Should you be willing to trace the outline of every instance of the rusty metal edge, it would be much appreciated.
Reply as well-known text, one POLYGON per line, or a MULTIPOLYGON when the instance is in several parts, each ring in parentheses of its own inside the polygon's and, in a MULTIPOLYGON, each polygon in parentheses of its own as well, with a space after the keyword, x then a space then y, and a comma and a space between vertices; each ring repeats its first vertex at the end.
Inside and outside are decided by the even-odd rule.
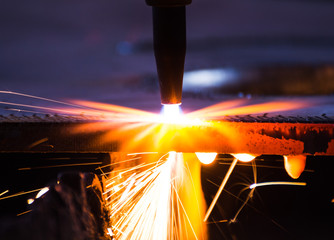
MULTIPOLYGON (((294 155, 300 154, 313 155, 334 155, 334 123, 329 122, 317 123, 288 122, 230 121, 213 121, 216 127, 208 126, 182 128, 183 135, 176 135, 171 138, 169 144, 165 144, 157 149, 151 146, 155 144, 138 145, 131 148, 124 148, 134 135, 139 133, 144 129, 140 128, 134 130, 129 134, 124 134, 124 137, 115 140, 105 141, 104 134, 112 135, 116 129, 87 131, 73 131, 74 128, 86 123, 94 123, 94 121, 81 120, 79 121, 62 121, 0 122, 0 152, 103 152, 136 151, 152 151, 167 152, 171 150, 183 152, 191 152, 202 151, 206 152, 231 153, 244 152, 248 153, 261 154, 294 155), (229 129, 226 133, 219 128, 229 129)), ((154 131, 143 141, 154 141, 154 131)))

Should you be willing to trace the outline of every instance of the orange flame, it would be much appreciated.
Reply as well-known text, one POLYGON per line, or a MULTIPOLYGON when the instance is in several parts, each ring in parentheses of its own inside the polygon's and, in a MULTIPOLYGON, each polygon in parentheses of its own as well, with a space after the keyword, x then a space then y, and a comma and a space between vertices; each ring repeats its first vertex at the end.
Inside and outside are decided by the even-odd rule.
MULTIPOLYGON (((172 124, 161 120, 162 116, 156 113, 125 107, 110 104, 85 101, 73 101, 74 104, 82 106, 88 109, 64 109, 68 112, 71 111, 76 114, 82 114, 94 117, 100 117, 99 121, 91 123, 85 123, 73 129, 73 133, 86 132, 102 132, 99 141, 104 142, 120 142, 122 145, 120 151, 128 152, 137 151, 151 151, 164 152, 173 151, 176 143, 181 141, 184 148, 190 146, 194 149, 198 148, 199 151, 210 151, 210 144, 215 142, 217 134, 224 137, 235 147, 235 152, 238 152, 241 137, 236 133, 232 132, 228 125, 207 120, 214 119, 221 119, 227 115, 257 114, 291 110, 298 108, 304 107, 308 104, 301 102, 290 102, 286 101, 261 103, 253 105, 246 105, 246 100, 238 100, 224 102, 189 113, 182 116, 182 121, 173 121, 172 124), (210 130, 206 136, 196 132, 196 127, 207 126, 210 130)), ((176 146, 177 148, 182 149, 182 146, 176 146)))

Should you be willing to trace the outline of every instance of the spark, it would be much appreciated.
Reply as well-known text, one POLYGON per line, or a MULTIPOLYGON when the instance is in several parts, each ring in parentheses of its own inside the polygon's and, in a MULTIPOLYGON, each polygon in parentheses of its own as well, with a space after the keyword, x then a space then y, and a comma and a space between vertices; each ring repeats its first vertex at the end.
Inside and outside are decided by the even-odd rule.
MULTIPOLYGON (((123 171, 121 180, 118 178, 119 174, 111 172, 114 176, 108 179, 108 188, 104 194, 105 198, 108 202, 107 206, 110 210, 110 215, 113 220, 113 231, 115 238, 120 240, 127 239, 159 239, 163 240, 170 239, 205 239, 198 237, 199 232, 198 225, 194 225, 194 220, 193 215, 188 215, 189 208, 187 201, 183 204, 184 196, 182 189, 184 184, 188 182, 187 187, 189 194, 189 189, 194 189, 191 191, 199 191, 191 176, 188 176, 184 163, 183 154, 175 152, 169 152, 169 153, 150 165, 146 164, 139 168, 135 166, 136 171, 130 175, 130 169, 123 171)), ((199 223, 202 217, 197 217, 199 223)), ((193 206, 190 212, 194 212, 193 206)), ((201 201, 195 200, 198 204, 201 201)), ((188 202, 193 202, 194 198, 188 202)))
MULTIPOLYGON (((248 204, 248 201, 249 199, 244 200, 237 196, 231 192, 225 189, 224 190, 225 192, 231 196, 244 203, 246 203, 242 205, 246 205, 254 210, 260 214, 262 214, 262 212, 253 206, 248 204)), ((217 187, 219 187, 219 185, 208 179, 207 180, 207 181, 217 187)), ((244 206, 242 206, 237 213, 241 211, 244 206)), ((248 196, 252 197, 252 193, 250 192, 248 196)), ((236 218, 236 217, 237 216, 233 217, 236 218)), ((209 223, 208 221, 207 223, 209 223)))
POLYGON ((255 183, 249 186, 250 190, 251 189, 263 186, 278 185, 284 185, 301 186, 306 186, 306 183, 304 182, 290 182, 278 181, 276 182, 269 182, 259 183, 255 183))
MULTIPOLYGON (((232 196, 242 202, 246 202, 245 206, 246 205, 251 208, 259 214, 266 218, 275 225, 281 229, 285 231, 287 230, 275 221, 266 215, 261 211, 253 206, 248 204, 249 203, 234 194, 225 189, 224 190, 225 192, 231 196, 232 196)), ((207 181, 218 187, 219 187, 219 185, 211 181, 212 180, 207 179, 207 181)), ((235 219, 236 221, 236 217, 229 221, 231 222, 235 219)), ((251 192, 250 192, 248 196, 252 197, 251 192)), ((254 190, 256 189, 252 189, 252 191, 254 190)), ((214 221, 213 221, 214 223, 216 222, 214 221)), ((211 222, 206 222, 209 223, 211 222)), ((242 207, 243 209, 243 206, 242 207)), ((240 214, 240 211, 239 212, 240 214)))
POLYGON ((94 170, 105 168, 108 167, 110 167, 116 165, 122 164, 122 163, 134 161, 142 158, 140 157, 136 157, 138 158, 132 158, 127 160, 115 162, 115 163, 105 165, 100 167, 100 166, 94 170))
POLYGON ((57 112, 70 114, 74 114, 74 112, 72 111, 67 110, 58 108, 45 107, 33 105, 17 103, 10 102, 0 101, 0 104, 7 105, 9 105, 19 107, 24 107, 37 109, 49 111, 53 112, 57 112))
POLYGON ((28 210, 26 211, 18 214, 15 216, 20 216, 31 212, 33 210, 28 210))
POLYGON ((36 200, 32 199, 28 199, 27 202, 29 205, 34 204, 32 203, 36 200))
POLYGON ((5 192, 0 193, 0 196, 4 195, 10 191, 8 190, 3 191, 5 192))
POLYGON ((247 204, 250 198, 252 198, 253 194, 255 189, 252 189, 249 193, 245 201, 243 201, 243 203, 235 215, 233 219, 231 219, 231 222, 236 222, 236 220, 238 216, 242 210, 247 204))
POLYGON ((239 159, 235 158, 232 163, 221 184, 216 194, 207 211, 204 218, 204 222, 206 222, 212 211, 218 199, 226 184, 236 165, 239 159))
POLYGON ((91 163, 85 163, 69 164, 54 165, 48 166, 34 167, 30 167, 20 168, 17 170, 21 171, 37 169, 44 169, 51 168, 68 167, 80 166, 95 165, 99 165, 103 163, 101 162, 93 162, 91 163))
POLYGON ((211 224, 222 223, 226 223, 229 221, 225 219, 225 220, 214 221, 208 222, 207 223, 207 224, 211 224))
POLYGON ((41 139, 35 142, 28 146, 28 149, 31 149, 39 145, 48 141, 50 139, 46 138, 42 138, 44 139, 41 139))
POLYGON ((24 195, 35 192, 42 190, 44 188, 39 188, 41 189, 37 189, 29 191, 21 192, 14 194, 4 197, 0 198, 0 200, 2 200, 15 197, 19 196, 24 195))
POLYGON ((39 191, 35 198, 37 199, 41 197, 46 193, 49 191, 49 187, 45 187, 39 191))
POLYGON ((248 154, 231 154, 235 157, 222 182, 215 196, 208 209, 204 218, 204 222, 206 222, 212 211, 218 199, 226 184, 236 165, 238 161, 239 160, 243 162, 248 162, 252 161, 255 157, 255 156, 248 154))
POLYGON ((29 98, 36 99, 48 102, 56 103, 69 106, 77 107, 82 108, 82 106, 68 103, 68 102, 59 101, 47 98, 41 97, 36 96, 22 93, 10 91, 0 91, 0 95, 1 94, 15 95, 29 98))

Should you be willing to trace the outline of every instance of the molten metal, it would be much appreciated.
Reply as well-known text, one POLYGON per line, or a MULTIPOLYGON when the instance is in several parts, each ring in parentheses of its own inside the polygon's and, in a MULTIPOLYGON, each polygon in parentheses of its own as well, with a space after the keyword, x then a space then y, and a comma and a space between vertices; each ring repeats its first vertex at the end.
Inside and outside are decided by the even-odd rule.
POLYGON ((294 179, 297 179, 301 175, 305 168, 306 162, 306 156, 304 155, 297 155, 295 156, 284 156, 284 164, 286 171, 289 175, 291 177, 294 179))
POLYGON ((205 164, 209 164, 213 162, 216 159, 217 153, 209 153, 201 152, 197 152, 195 153, 198 158, 199 159, 201 163, 205 164))
POLYGON ((255 159, 256 156, 250 155, 252 154, 241 153, 239 154, 230 154, 233 156, 237 159, 242 162, 250 162, 255 159))

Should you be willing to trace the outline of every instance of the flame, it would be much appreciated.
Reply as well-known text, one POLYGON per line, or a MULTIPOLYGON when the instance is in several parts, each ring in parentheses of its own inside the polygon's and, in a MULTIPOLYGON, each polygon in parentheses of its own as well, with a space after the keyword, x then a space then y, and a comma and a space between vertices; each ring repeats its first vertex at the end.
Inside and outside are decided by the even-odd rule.
MULTIPOLYGON (((102 121, 91 123, 87 123, 73 129, 73 133, 103 131, 104 135, 98 140, 102 142, 119 142, 124 143, 120 150, 125 152, 142 151, 147 151, 166 152, 175 149, 175 142, 182 142, 182 146, 178 145, 176 147, 182 151, 182 147, 190 146, 194 149, 203 150, 209 150, 211 145, 216 141, 214 136, 218 135, 225 137, 237 152, 241 147, 243 143, 238 133, 233 132, 228 124, 224 124, 209 120, 220 118, 230 114, 256 114, 266 112, 284 111, 299 108, 306 105, 306 103, 285 101, 260 103, 253 105, 245 105, 248 101, 239 99, 220 103, 200 110, 183 114, 179 105, 164 105, 161 114, 103 103, 98 103, 86 101, 74 101, 73 104, 78 104, 88 109, 82 112, 82 109, 79 110, 86 115, 94 117, 103 116, 102 121), (202 126, 208 126, 211 130, 208 135, 203 135, 193 129, 202 126)), ((79 112, 73 111, 77 114, 79 112)))
POLYGON ((118 151, 129 152, 147 151, 162 152, 167 152, 174 149, 181 152, 190 147, 198 152, 215 151, 213 146, 217 145, 217 135, 224 139, 229 145, 229 149, 233 149, 234 152, 240 152, 245 145, 239 133, 233 131, 228 123, 215 121, 218 120, 223 120, 226 115, 240 115, 279 112, 305 107, 310 103, 294 101, 276 101, 260 103, 251 105, 249 100, 241 99, 226 101, 189 113, 181 114, 180 105, 168 105, 163 107, 163 115, 147 111, 110 104, 79 100, 73 100, 69 103, 14 92, 0 91, 0 94, 4 94, 17 95, 21 97, 32 98, 36 100, 50 102, 54 104, 66 105, 58 108, 40 106, 9 102, 0 102, 0 104, 4 104, 10 106, 21 107, 20 111, 31 111, 36 110, 60 114, 66 116, 78 116, 82 119, 89 122, 77 125, 70 130, 75 134, 80 133, 100 133, 97 140, 101 143, 111 143, 115 142, 120 143, 118 151), (204 135, 195 129, 203 126, 207 127, 208 131, 204 135))
POLYGON ((193 117, 201 117, 207 119, 213 119, 220 118, 224 116, 233 115, 240 115, 257 114, 266 113, 279 112, 297 109, 303 108, 309 105, 309 103, 298 101, 275 101, 256 104, 251 105, 241 106, 247 104, 247 100, 235 100, 231 101, 223 102, 189 114, 193 117))

